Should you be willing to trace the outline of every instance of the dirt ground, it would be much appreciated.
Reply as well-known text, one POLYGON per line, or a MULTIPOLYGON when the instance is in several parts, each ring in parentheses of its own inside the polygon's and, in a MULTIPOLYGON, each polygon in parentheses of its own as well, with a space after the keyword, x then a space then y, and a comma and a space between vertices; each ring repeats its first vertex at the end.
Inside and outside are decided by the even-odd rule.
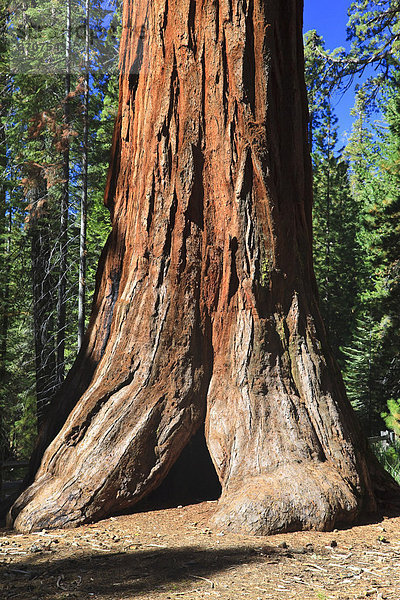
POLYGON ((327 533, 305 532, 278 535, 263 538, 222 533, 208 529, 208 519, 215 506, 213 502, 111 518, 99 523, 72 530, 47 531, 26 535, 0 529, 0 599, 5 600, 65 600, 69 599, 128 600, 134 599, 161 600, 258 600, 299 598, 303 600, 353 599, 400 600, 400 518, 385 518, 379 522, 327 533))

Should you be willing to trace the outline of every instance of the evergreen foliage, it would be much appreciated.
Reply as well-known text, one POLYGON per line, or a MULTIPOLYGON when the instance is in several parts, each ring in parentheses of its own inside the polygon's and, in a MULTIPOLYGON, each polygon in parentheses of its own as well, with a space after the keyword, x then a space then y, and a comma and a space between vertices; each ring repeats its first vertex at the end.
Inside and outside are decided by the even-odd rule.
POLYGON ((400 399, 396 400, 392 398, 387 401, 388 412, 382 413, 382 417, 383 417, 388 428, 393 431, 400 438, 400 399))
MULTIPOLYGON (((362 89, 356 98, 355 111, 356 119, 347 149, 351 167, 352 196, 359 203, 359 237, 363 259, 360 266, 361 291, 359 302, 360 312, 368 320, 370 332, 365 340, 364 353, 368 355, 371 338, 374 351, 370 366, 372 386, 368 403, 362 390, 356 383, 357 368, 348 354, 345 372, 350 394, 358 397, 355 403, 363 419, 367 419, 376 432, 383 426, 380 415, 389 398, 399 394, 400 366, 399 362, 400 340, 398 280, 396 269, 399 258, 399 215, 396 206, 399 193, 399 130, 396 126, 396 108, 397 86, 390 85, 386 89, 385 97, 381 102, 385 126, 379 126, 371 121, 371 116, 366 109, 367 97, 362 89)), ((360 346, 360 340, 354 339, 353 347, 360 346)))
POLYGON ((363 71, 367 65, 372 64, 379 73, 378 77, 382 81, 390 76, 395 75, 400 65, 400 0, 381 0, 377 2, 373 0, 356 0, 349 5, 348 39, 352 42, 350 54, 345 62, 347 69, 352 73, 363 71))
MULTIPOLYGON (((36 428, 43 418, 60 382, 58 367, 60 340, 66 345, 62 369, 67 369, 77 355, 77 332, 80 199, 82 182, 83 107, 83 61, 85 5, 79 0, 71 0, 70 92, 66 97, 66 4, 60 0, 43 0, 21 4, 1 1, 7 10, 1 11, 0 30, 0 168, 0 430, 3 456, 28 457, 37 434, 36 428), (66 271, 66 324, 60 331, 59 294, 62 271, 66 271), (68 180, 68 226, 64 235, 60 226, 66 175, 68 180), (60 267, 64 251, 67 259, 64 267, 60 267), (69 117, 65 118, 67 104, 69 117)), ((99 254, 109 230, 109 216, 103 205, 101 191, 104 187, 118 92, 117 43, 120 3, 91 0, 90 24, 91 29, 88 126, 89 170, 89 233, 86 250, 88 261, 89 281, 93 280, 99 254)), ((91 283, 87 300, 89 306, 94 287, 91 283)))
POLYGON ((399 19, 400 3, 396 0, 377 3, 362 0, 350 4, 349 11, 348 36, 353 45, 348 55, 341 48, 329 53, 322 38, 314 30, 305 35, 306 76, 310 109, 310 133, 314 178, 314 244, 315 268, 320 291, 321 308, 325 321, 331 346, 342 367, 349 396, 362 421, 367 434, 374 435, 384 427, 381 415, 389 399, 400 395, 399 260, 400 119, 399 106, 399 19), (357 89, 353 114, 354 120, 351 134, 345 149, 338 148, 336 119, 331 100, 335 88, 348 85, 348 75, 365 72, 364 83, 357 89), (370 63, 376 68, 372 78, 365 69, 370 63), (381 116, 381 122, 377 122, 377 110, 381 116))
POLYGON ((306 81, 308 90, 310 111, 310 136, 314 181, 314 264, 320 292, 321 308, 330 344, 339 361, 344 357, 339 347, 348 345, 351 340, 352 329, 349 325, 356 315, 358 290, 360 286, 359 275, 360 248, 357 236, 358 208, 351 194, 348 164, 341 149, 338 149, 337 118, 332 107, 330 83, 326 80, 325 62, 321 57, 325 51, 324 40, 313 31, 305 35, 306 81))
POLYGON ((325 62, 326 77, 330 81, 331 89, 337 87, 348 89, 356 77, 364 77, 363 88, 372 104, 380 91, 380 87, 388 80, 395 78, 399 68, 400 54, 400 0, 356 0, 350 3, 348 11, 349 19, 347 26, 347 40, 352 44, 349 53, 343 48, 338 48, 332 52, 328 52, 320 48, 316 49, 319 55, 325 62))

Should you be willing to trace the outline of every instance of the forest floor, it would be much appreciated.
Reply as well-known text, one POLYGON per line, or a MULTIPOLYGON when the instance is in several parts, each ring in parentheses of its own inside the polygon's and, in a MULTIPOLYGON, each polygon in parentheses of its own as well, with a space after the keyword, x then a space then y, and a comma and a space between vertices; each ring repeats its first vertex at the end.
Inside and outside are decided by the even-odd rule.
POLYGON ((244 535, 225 534, 209 529, 208 520, 215 507, 214 501, 201 504, 116 517, 72 530, 54 530, 26 535, 0 529, 0 599, 5 600, 132 600, 289 600, 293 598, 304 600, 351 600, 355 599, 400 600, 400 518, 385 518, 379 522, 327 533, 307 532, 284 534, 261 538, 244 535))

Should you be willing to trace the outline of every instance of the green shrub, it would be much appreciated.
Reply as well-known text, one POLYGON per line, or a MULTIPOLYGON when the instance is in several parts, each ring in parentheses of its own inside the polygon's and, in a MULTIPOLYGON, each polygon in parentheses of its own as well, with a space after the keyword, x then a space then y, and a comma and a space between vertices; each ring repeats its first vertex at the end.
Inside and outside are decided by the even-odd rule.
POLYGON ((396 435, 400 437, 400 399, 396 400, 391 398, 387 403, 388 408, 390 412, 385 412, 381 415, 385 422, 388 428, 395 432, 396 435))

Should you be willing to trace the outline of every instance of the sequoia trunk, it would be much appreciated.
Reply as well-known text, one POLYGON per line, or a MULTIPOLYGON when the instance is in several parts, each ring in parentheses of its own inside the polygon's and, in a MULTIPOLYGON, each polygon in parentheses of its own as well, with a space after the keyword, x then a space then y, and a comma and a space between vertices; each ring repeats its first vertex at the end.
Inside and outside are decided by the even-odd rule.
MULTIPOLYGON (((51 438, 61 429, 46 451, 34 482, 16 503, 9 518, 19 530, 77 525, 127 509, 159 485, 194 433, 205 423, 207 445, 223 488, 215 518, 216 525, 262 534, 300 528, 330 528, 339 523, 351 523, 363 511, 376 509, 376 499, 366 458, 366 445, 347 401, 341 380, 328 348, 317 305, 317 295, 312 266, 311 172, 307 143, 307 108, 303 76, 302 7, 301 0, 156 0, 125 1, 121 58, 120 101, 106 195, 114 227, 102 256, 94 309, 84 346, 66 382, 53 415, 41 437, 33 465, 51 438)), ((381 477, 382 485, 392 486, 381 477)))

